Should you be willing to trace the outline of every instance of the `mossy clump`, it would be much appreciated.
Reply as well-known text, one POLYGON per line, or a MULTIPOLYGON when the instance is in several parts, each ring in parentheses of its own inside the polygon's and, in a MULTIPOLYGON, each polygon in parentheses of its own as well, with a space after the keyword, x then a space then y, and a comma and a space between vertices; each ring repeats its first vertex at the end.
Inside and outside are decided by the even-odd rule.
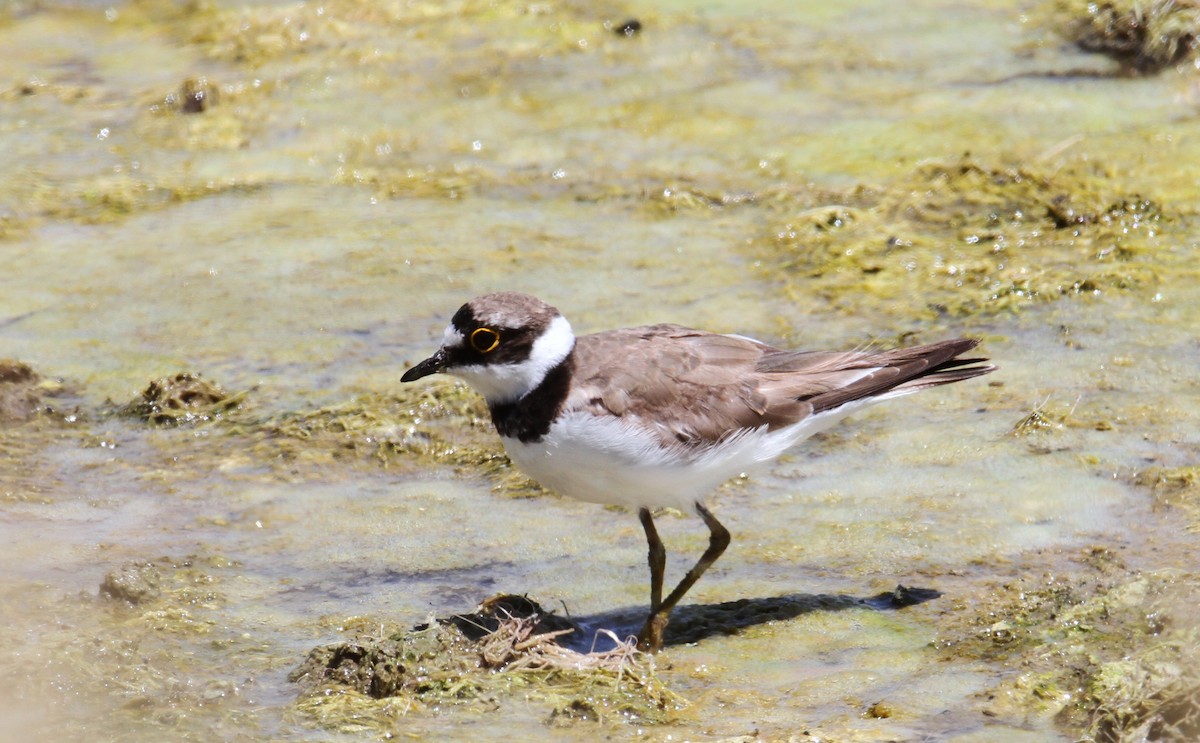
MULTIPOLYGON (((39 417, 44 417, 55 413, 53 398, 61 398, 69 393, 61 381, 45 378, 29 365, 21 361, 10 359, 0 359, 0 426, 17 423, 23 423, 39 417)), ((78 412, 64 416, 69 421, 74 421, 78 412)))
POLYGON ((939 647, 953 659, 976 658, 991 662, 1001 661, 1014 672, 987 695, 985 714, 1028 714, 1031 709, 1052 716, 1067 730, 1084 731, 1083 740, 1110 741, 1156 740, 1181 742, 1195 740, 1200 700, 1196 693, 1200 680, 1200 638, 1192 620, 1200 576, 1169 570, 1142 573, 1127 567, 1113 550, 1097 545, 1077 554, 1071 564, 1052 571, 1028 572, 956 607, 956 612, 943 618, 939 647))
MULTIPOLYGON (((1138 741, 1154 741, 1162 743, 1190 743, 1200 739, 1200 683, 1193 673, 1188 679, 1180 676, 1178 648, 1165 647, 1131 659, 1114 661, 1103 664, 1089 681, 1087 693, 1097 707, 1087 728, 1091 740, 1118 743, 1138 741)), ((1195 660, 1196 642, 1190 646, 1190 660, 1195 660)))
POLYGON ((1114 416, 1111 411, 1090 408, 1080 405, 1078 398, 1069 404, 1045 399, 1034 406, 1030 412, 1017 421, 1011 430, 1012 435, 1027 439, 1032 450, 1039 453, 1045 453, 1050 450, 1045 446, 1048 435, 1061 433, 1069 429, 1103 431, 1117 431, 1117 422, 1125 419, 1118 414, 1114 416))
POLYGON ((151 617, 160 628, 205 634, 210 630, 211 622, 198 622, 194 613, 198 608, 216 609, 224 603, 224 598, 216 589, 222 571, 233 566, 233 562, 223 557, 214 555, 205 557, 191 556, 180 558, 163 557, 150 560, 137 560, 126 562, 106 573, 99 585, 98 597, 137 610, 129 616, 151 617))
POLYGON ((395 453, 426 454, 444 444, 444 435, 454 432, 473 432, 480 434, 491 429, 487 410, 481 398, 463 385, 450 383, 400 387, 394 394, 364 393, 346 402, 322 407, 315 410, 284 413, 265 424, 265 429, 276 438, 297 440, 319 445, 347 448, 384 459, 395 453))
POLYGON ((1155 243, 1163 211, 1154 200, 1115 190, 1104 174, 1078 169, 1041 170, 1031 166, 987 165, 966 156, 956 162, 927 164, 881 190, 854 189, 837 204, 800 211, 774 230, 763 250, 771 257, 770 272, 798 302, 820 300, 851 313, 895 313, 898 308, 907 316, 962 316, 1016 311, 1031 303, 1152 287, 1156 281, 1155 243))
POLYGON ((157 598, 161 592, 162 575, 158 566, 151 562, 132 562, 110 571, 101 582, 99 591, 100 595, 132 605, 142 604, 157 598))
POLYGON ((387 392, 363 392, 349 399, 318 407, 305 407, 264 416, 245 406, 246 392, 231 394, 197 374, 182 373, 152 381, 138 398, 125 405, 109 408, 110 413, 131 417, 161 428, 205 426, 206 435, 198 439, 189 437, 187 467, 175 468, 179 474, 187 470, 203 473, 216 466, 266 467, 289 478, 328 477, 332 467, 383 468, 395 473, 424 474, 437 467, 450 468, 466 476, 487 478, 497 493, 511 497, 528 497, 545 492, 512 465, 501 445, 482 397, 463 385, 449 382, 398 386, 387 392))
POLYGON ((585 722, 651 722, 663 720, 684 703, 656 678, 652 656, 639 652, 632 640, 617 643, 612 650, 584 654, 558 644, 557 639, 578 630, 569 620, 554 616, 526 597, 502 595, 486 600, 474 613, 435 620, 406 631, 360 637, 311 650, 308 657, 288 678, 304 687, 299 707, 328 727, 341 728, 353 721, 375 720, 385 729, 393 722, 385 712, 402 706, 406 714, 452 706, 494 709, 508 701, 545 706, 546 722, 557 725, 585 722))
POLYGON ((1053 29, 1085 51, 1103 54, 1115 60, 1124 72, 1130 74, 1153 74, 1195 58, 1200 45, 1200 3, 1195 0, 1154 0, 1147 2, 1136 0, 1109 0, 1105 2, 1090 2, 1086 0, 1054 0, 1048 13, 1053 29))
POLYGON ((28 365, 22 362, 10 359, 0 359, 0 424, 25 421, 35 414, 41 403, 41 397, 37 392, 37 386, 40 381, 39 375, 28 365))
POLYGON ((1016 422, 1012 430, 1013 435, 1020 436, 1027 436, 1062 429, 1067 413, 1061 409, 1049 410, 1040 405, 1016 422))
POLYGON ((152 380, 140 396, 120 409, 122 415, 143 420, 153 425, 168 426, 196 425, 218 419, 241 406, 246 396, 245 392, 234 394, 226 393, 218 384, 206 380, 197 373, 181 372, 171 376, 152 380))
POLYGON ((1194 624, 1194 608, 1200 586, 1194 576, 1162 574, 1140 575, 1079 606, 1067 619, 1074 620, 1078 617, 1102 633, 1099 643, 1091 642, 1066 654, 1076 690, 1074 700, 1059 714, 1063 722, 1081 725, 1090 740, 1119 742, 1146 740, 1180 743, 1196 741, 1200 733, 1200 638, 1194 624), (1117 640, 1112 646, 1104 647, 1112 639, 1117 640))

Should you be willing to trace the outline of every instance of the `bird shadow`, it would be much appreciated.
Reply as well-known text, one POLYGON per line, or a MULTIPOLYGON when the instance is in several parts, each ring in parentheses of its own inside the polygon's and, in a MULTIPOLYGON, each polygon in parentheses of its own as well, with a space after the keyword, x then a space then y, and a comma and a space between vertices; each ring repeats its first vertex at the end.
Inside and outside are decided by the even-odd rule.
MULTIPOLYGON (((820 611, 830 612, 850 609, 895 610, 922 603, 940 597, 941 593, 933 589, 908 587, 901 585, 894 590, 867 597, 859 597, 841 594, 816 594, 794 593, 771 597, 750 598, 712 604, 692 604, 678 607, 672 613, 664 638, 665 647, 697 643, 714 636, 733 635, 751 627, 769 622, 792 619, 808 613, 820 611)), ((611 643, 605 628, 618 637, 626 637, 639 631, 646 616, 646 607, 628 607, 593 615, 571 618, 580 630, 563 644, 577 650, 591 647, 594 639, 604 638, 611 643)), ((605 649, 597 642, 595 650, 605 649)))
MULTIPOLYGON (((811 594, 797 593, 708 604, 694 604, 677 607, 673 612, 664 639, 664 646, 694 644, 713 636, 734 635, 747 628, 768 622, 786 620, 817 611, 840 611, 849 609, 896 610, 933 600, 943 595, 938 590, 900 585, 894 590, 867 597, 859 597, 841 594, 811 594)), ((585 616, 564 616, 548 613, 526 596, 500 595, 490 599, 484 604, 488 616, 529 616, 538 618, 538 631, 574 630, 555 638, 558 645, 580 652, 602 652, 613 649, 619 641, 637 634, 645 620, 647 609, 643 607, 627 607, 585 616)), ((470 636, 490 631, 492 622, 475 613, 453 617, 448 621, 458 625, 470 636)))

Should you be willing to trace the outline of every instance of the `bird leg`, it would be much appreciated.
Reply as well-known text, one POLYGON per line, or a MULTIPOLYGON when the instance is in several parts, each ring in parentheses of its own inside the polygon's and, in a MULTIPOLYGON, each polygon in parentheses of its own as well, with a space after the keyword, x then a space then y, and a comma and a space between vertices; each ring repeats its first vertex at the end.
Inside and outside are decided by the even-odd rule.
POLYGON ((648 558, 651 580, 651 612, 656 611, 661 604, 663 582, 665 570, 666 553, 665 548, 656 530, 650 510, 642 507, 639 511, 639 516, 647 538, 649 550, 648 558))
POLYGON ((642 509, 639 513, 649 542, 652 589, 652 600, 651 611, 638 638, 638 648, 651 652, 657 652, 663 646, 663 636, 669 620, 670 612, 694 584, 725 550, 730 542, 730 533, 702 504, 696 503, 696 509, 710 531, 709 546, 699 559, 667 597, 660 602, 655 600, 661 595, 662 572, 665 565, 665 551, 654 527, 648 510, 642 509), (657 567, 657 580, 654 576, 657 567))

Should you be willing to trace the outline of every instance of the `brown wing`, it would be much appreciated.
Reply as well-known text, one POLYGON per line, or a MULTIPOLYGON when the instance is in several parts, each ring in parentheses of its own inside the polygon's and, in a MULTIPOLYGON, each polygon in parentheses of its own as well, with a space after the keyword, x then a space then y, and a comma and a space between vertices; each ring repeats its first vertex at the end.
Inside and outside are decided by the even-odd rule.
POLYGON ((879 353, 783 351, 751 339, 711 333, 665 324, 604 332, 578 337, 576 386, 566 406, 656 422, 664 442, 698 447, 714 443, 735 431, 766 425, 773 428, 794 423, 809 415, 894 390, 946 384, 989 372, 993 367, 976 364, 983 360, 954 358, 977 344, 973 339, 963 339, 879 353))
POLYGON ((754 369, 765 353, 776 350, 754 340, 698 331, 676 325, 664 324, 611 331, 578 337, 576 345, 577 362, 573 393, 566 406, 625 416, 630 415, 658 423, 664 442, 702 445, 718 441, 729 432, 763 425, 771 403, 758 389, 754 369))
POLYGON ((850 402, 891 392, 915 391, 927 387, 965 380, 995 370, 982 358, 956 358, 979 344, 977 339, 963 338, 881 352, 805 352, 771 351, 765 355, 758 368, 765 378, 762 391, 770 390, 771 396, 792 397, 810 402, 815 413, 830 410, 850 402))

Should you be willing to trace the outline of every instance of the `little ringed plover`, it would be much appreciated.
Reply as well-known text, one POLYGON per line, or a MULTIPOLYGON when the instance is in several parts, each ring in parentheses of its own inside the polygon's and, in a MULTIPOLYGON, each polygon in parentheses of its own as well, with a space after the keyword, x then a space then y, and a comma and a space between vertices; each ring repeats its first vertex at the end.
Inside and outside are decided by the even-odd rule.
POLYGON ((779 349, 747 337, 706 332, 672 324, 660 324, 575 336, 567 320, 553 307, 527 294, 504 292, 476 297, 456 311, 436 352, 403 374, 403 383, 441 372, 463 379, 486 399, 494 425, 512 462, 544 487, 575 499, 636 509, 648 540, 651 583, 650 611, 637 640, 644 650, 660 650, 671 610, 730 543, 730 534, 703 504, 703 497, 720 484, 780 455, 792 446, 862 408, 931 387, 978 377, 995 369, 982 358, 959 358, 979 342, 966 338, 886 351, 803 352, 779 349), (652 509, 664 507, 697 512, 710 530, 709 547, 665 599, 662 593, 666 553, 652 519, 652 509))

